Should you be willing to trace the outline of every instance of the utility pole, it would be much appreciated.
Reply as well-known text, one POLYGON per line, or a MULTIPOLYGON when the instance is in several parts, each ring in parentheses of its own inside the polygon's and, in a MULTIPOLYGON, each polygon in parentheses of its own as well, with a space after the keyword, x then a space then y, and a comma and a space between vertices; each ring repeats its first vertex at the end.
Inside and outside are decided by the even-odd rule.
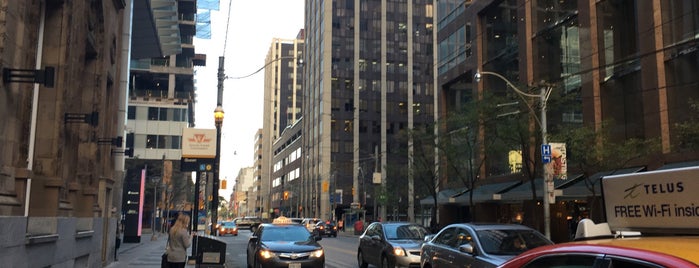
POLYGON ((547 120, 546 116, 547 112, 547 101, 553 88, 549 85, 540 86, 540 94, 531 94, 523 91, 518 88, 509 80, 500 74, 494 72, 482 71, 477 71, 474 77, 475 82, 479 82, 483 74, 496 76, 503 81, 517 93, 522 96, 534 98, 539 98, 540 112, 540 119, 538 122, 541 129, 542 151, 542 158, 543 198, 544 226, 545 236, 550 239, 551 238, 550 225, 550 203, 556 200, 553 194, 553 181, 547 169, 547 163, 544 159, 544 146, 547 146, 547 120))
POLYGON ((217 74, 218 82, 217 106, 214 112, 216 131, 216 153, 214 162, 214 175, 212 185, 212 201, 211 208, 212 212, 211 223, 211 235, 216 235, 216 227, 218 220, 218 208, 219 200, 218 202, 219 181, 220 165, 221 135, 221 131, 223 119, 223 110, 222 106, 223 90, 223 82, 225 78, 224 71, 224 58, 222 55, 219 60, 218 76, 217 74))

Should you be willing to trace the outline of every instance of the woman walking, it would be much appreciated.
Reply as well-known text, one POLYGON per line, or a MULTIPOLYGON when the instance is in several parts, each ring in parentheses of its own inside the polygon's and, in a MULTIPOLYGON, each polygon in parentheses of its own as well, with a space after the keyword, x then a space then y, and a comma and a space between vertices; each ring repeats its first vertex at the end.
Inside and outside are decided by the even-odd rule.
POLYGON ((176 221, 170 230, 169 233, 168 243, 166 247, 168 266, 175 268, 177 267, 184 268, 187 260, 187 249, 191 244, 193 234, 190 235, 188 226, 191 218, 185 214, 179 214, 176 221))

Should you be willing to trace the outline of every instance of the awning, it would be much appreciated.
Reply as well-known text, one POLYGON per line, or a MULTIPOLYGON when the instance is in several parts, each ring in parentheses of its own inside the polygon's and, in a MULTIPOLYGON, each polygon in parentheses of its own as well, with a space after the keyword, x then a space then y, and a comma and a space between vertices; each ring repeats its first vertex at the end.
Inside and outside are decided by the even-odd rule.
MULTIPOLYGON (((514 181, 510 182, 493 183, 476 186, 473 192, 473 199, 474 203, 493 201, 494 195, 500 194, 508 190, 521 184, 521 181, 514 181)), ((462 188, 450 189, 446 189, 439 192, 437 201, 439 205, 452 204, 465 205, 469 205, 470 195, 470 189, 463 187, 462 188)), ((420 200, 420 205, 433 206, 434 204, 433 197, 429 196, 420 200)))
MULTIPOLYGON (((522 181, 516 181, 512 182, 494 183, 480 185, 475 187, 473 191, 473 203, 479 203, 492 201, 496 201, 499 196, 503 193, 507 192, 514 188, 521 186, 522 181)), ((470 191, 465 191, 465 192, 455 197, 452 203, 456 203, 464 205, 470 205, 470 191)))
POLYGON ((566 183, 556 187, 557 190, 561 190, 560 196, 557 196, 557 200, 583 199, 593 195, 592 188, 596 196, 601 196, 600 183, 600 179, 605 176, 626 174, 640 172, 645 170, 645 167, 630 167, 632 168, 627 168, 609 171, 595 173, 587 179, 582 176, 579 177, 569 183, 566 183))
MULTIPOLYGON (((443 204, 447 202, 450 197, 456 194, 457 194, 465 189, 465 186, 464 188, 452 189, 446 189, 439 192, 437 196, 437 200, 438 204, 443 204)), ((433 196, 430 195, 420 200, 420 204, 424 206, 434 206, 434 200, 433 196)))
MULTIPOLYGON (((501 194, 496 200, 511 202, 527 200, 532 200, 532 194, 531 181, 525 181, 518 186, 508 191, 501 194)), ((542 178, 536 178, 534 181, 534 186, 536 190, 536 198, 542 198, 543 190, 543 185, 544 183, 542 178)), ((572 178, 574 179, 562 180, 558 179, 554 180, 554 189, 570 180, 574 180, 581 176, 581 175, 570 176, 569 174, 568 178, 572 178)))

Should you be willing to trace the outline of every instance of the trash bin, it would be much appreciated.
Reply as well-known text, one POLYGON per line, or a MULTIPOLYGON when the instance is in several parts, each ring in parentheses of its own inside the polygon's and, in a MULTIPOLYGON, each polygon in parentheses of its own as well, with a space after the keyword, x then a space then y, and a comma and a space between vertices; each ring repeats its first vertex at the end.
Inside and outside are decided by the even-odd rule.
POLYGON ((196 240, 197 238, 196 247, 196 263, 195 267, 225 267, 226 246, 225 242, 213 236, 207 235, 200 235, 196 236, 196 240))

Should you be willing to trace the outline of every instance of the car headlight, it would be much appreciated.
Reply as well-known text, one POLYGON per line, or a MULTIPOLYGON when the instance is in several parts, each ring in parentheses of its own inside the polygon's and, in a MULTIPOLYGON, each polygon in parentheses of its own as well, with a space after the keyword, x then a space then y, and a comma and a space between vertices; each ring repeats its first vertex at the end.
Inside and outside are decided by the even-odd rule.
POLYGON ((236 227, 232 229, 234 230, 232 231, 237 231, 237 227, 236 227))
POLYGON ((323 249, 319 249, 319 250, 314 251, 309 255, 314 258, 318 258, 322 257, 324 253, 323 249))
POLYGON ((394 247, 393 250, 393 254, 396 256, 406 256, 404 249, 400 247, 394 247))
POLYGON ((264 259, 267 259, 272 258, 276 255, 274 253, 268 250, 262 249, 259 252, 260 257, 264 259))

